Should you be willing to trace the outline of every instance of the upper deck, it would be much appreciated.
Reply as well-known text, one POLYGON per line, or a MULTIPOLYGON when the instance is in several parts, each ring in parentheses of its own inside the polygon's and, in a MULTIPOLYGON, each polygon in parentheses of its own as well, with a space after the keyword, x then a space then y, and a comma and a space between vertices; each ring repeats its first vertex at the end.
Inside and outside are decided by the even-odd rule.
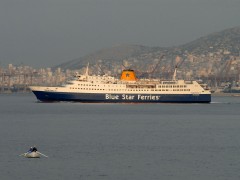
POLYGON ((127 70, 122 72, 121 79, 106 75, 102 76, 90 75, 87 74, 83 75, 79 75, 77 74, 74 80, 68 82, 60 87, 31 87, 31 89, 37 89, 41 91, 65 92, 84 93, 122 93, 122 94, 126 93, 131 94, 135 93, 148 94, 206 94, 210 94, 210 90, 205 90, 200 84, 195 81, 173 80, 149 79, 137 79, 134 73, 135 72, 131 70, 127 70))

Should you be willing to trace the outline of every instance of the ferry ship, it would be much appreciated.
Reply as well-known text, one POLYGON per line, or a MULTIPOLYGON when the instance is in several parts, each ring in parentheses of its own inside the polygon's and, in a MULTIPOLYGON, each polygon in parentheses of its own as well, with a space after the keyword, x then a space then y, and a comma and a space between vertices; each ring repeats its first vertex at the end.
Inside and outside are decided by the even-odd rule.
POLYGON ((38 100, 43 102, 66 101, 77 102, 110 103, 211 103, 211 92, 200 85, 197 81, 193 81, 177 80, 176 75, 177 70, 175 70, 172 80, 148 79, 137 79, 136 75, 134 70, 128 69, 122 71, 120 79, 111 76, 105 75, 101 76, 93 75, 88 75, 88 68, 87 66, 86 73, 81 75, 77 74, 73 80, 69 81, 64 85, 56 87, 50 87, 30 86, 30 88, 35 95, 38 100))

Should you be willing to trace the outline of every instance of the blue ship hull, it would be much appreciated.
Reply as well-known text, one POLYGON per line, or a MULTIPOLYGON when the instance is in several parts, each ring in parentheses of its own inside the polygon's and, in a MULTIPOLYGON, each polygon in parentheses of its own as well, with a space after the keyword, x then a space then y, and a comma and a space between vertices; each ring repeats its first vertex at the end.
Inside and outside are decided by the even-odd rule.
POLYGON ((33 92, 36 96, 38 100, 45 102, 63 101, 82 102, 92 102, 97 103, 95 102, 104 103, 210 103, 211 101, 211 94, 201 94, 197 95, 189 94, 113 94, 89 93, 73 93, 59 92, 37 91, 33 91, 33 92))

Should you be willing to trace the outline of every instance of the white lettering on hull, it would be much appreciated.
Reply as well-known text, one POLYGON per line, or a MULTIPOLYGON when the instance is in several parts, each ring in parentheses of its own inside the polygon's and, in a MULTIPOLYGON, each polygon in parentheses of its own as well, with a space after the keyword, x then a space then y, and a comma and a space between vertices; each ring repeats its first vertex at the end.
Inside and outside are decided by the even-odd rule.
POLYGON ((119 95, 106 94, 105 97, 105 99, 116 100, 120 99, 119 98, 119 95))
POLYGON ((138 100, 156 100, 156 101, 160 99, 160 96, 154 95, 138 95, 138 100))
POLYGON ((133 95, 127 95, 123 94, 122 97, 123 100, 133 100, 135 96, 133 95))
POLYGON ((128 100, 126 101, 134 100, 144 101, 146 100, 153 101, 157 101, 161 98, 160 97, 159 95, 140 95, 142 94, 134 95, 130 95, 124 94, 120 95, 112 94, 105 94, 105 99, 108 100, 128 100))

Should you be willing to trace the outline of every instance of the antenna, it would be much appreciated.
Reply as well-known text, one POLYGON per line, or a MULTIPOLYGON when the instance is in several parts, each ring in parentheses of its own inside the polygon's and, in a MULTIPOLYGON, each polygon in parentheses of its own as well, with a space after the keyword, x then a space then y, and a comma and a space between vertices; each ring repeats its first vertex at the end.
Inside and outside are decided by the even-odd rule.
POLYGON ((175 81, 176 81, 177 70, 177 66, 175 66, 175 68, 172 80, 175 81))
POLYGON ((89 68, 89 62, 88 65, 87 64, 85 75, 88 76, 89 68))

